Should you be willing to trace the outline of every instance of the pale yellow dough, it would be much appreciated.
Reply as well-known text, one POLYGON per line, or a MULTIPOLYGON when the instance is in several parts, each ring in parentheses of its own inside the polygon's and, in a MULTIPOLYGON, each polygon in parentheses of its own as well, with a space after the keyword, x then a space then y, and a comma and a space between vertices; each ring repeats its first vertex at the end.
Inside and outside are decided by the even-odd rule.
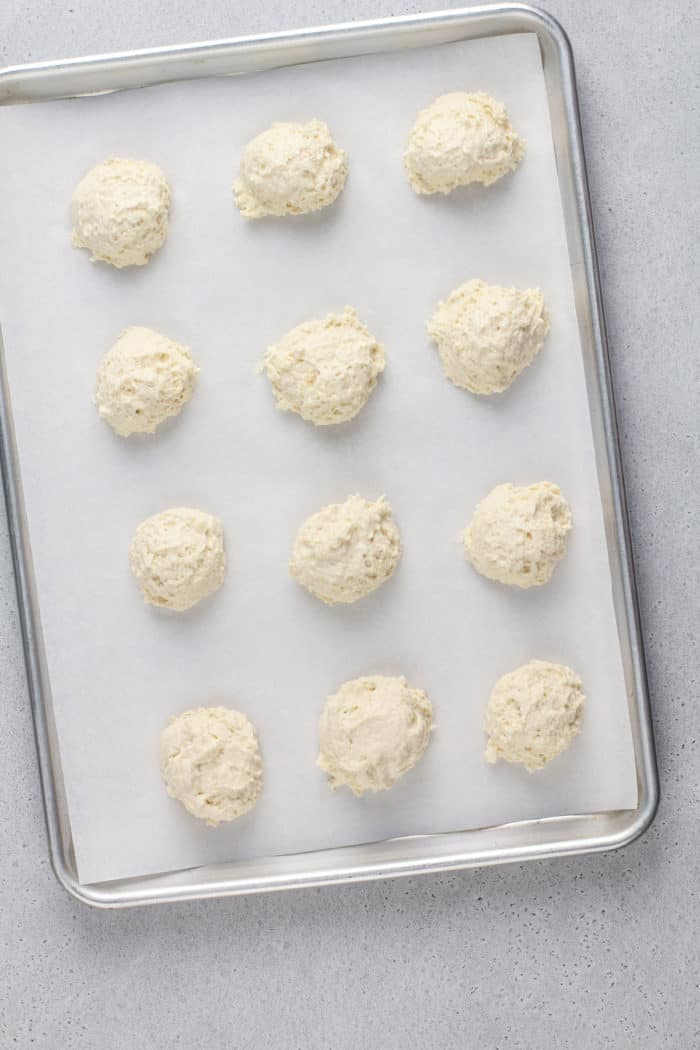
POLYGON ((446 375, 454 384, 475 394, 491 394, 504 391, 533 360, 541 349, 549 329, 549 318, 540 289, 521 290, 488 284, 480 280, 470 280, 453 290, 445 301, 441 302, 427 325, 429 334, 437 345, 446 375))
POLYGON ((89 250, 92 261, 103 261, 118 268, 145 265, 164 243, 167 236, 171 191, 164 173, 155 163, 125 158, 112 157, 92 168, 76 187, 72 198, 73 246, 89 250))
POLYGON ((486 759, 493 764, 499 759, 512 763, 523 764, 528 771, 539 770, 568 747, 581 728, 585 698, 581 680, 569 667, 540 660, 533 660, 500 678, 494 687, 488 703, 485 727, 488 738, 486 759))
POLYGON ((366 791, 387 790, 421 758, 429 743, 432 726, 432 705, 424 691, 410 688, 403 677, 368 676, 347 682, 326 700, 319 724, 320 749, 317 764, 328 776, 331 789, 347 785, 358 797, 366 791))
POLYGON ((98 369, 95 400, 100 415, 121 437, 137 433, 153 433, 166 418, 177 415, 192 395, 198 371, 188 348, 176 343, 155 330, 144 327, 130 327, 124 331, 104 357, 98 369))
POLYGON ((225 573, 225 559, 222 522, 217 518, 194 508, 179 507, 169 509, 148 518, 139 525, 132 540, 129 552, 130 566, 143 594, 144 602, 181 612, 189 609, 222 585, 225 573))
POLYGON ((348 172, 347 155, 334 141, 327 125, 322 121, 315 119, 304 124, 292 122, 276 122, 248 143, 243 152, 238 179, 233 183, 237 206, 246 218, 295 215, 316 211, 332 204, 344 187, 348 172))
POLYGON ((291 576, 314 595, 328 604, 355 602, 375 590, 393 575, 401 555, 400 536, 388 503, 383 497, 373 502, 354 494, 340 504, 329 505, 307 518, 297 533, 289 566, 291 576))
POLYGON ((253 808, 259 798, 263 784, 263 768, 256 731, 246 716, 239 711, 223 707, 193 709, 173 718, 162 732, 160 743, 160 768, 169 795, 183 804, 189 813, 212 826, 236 819, 253 808))
POLYGON ((279 408, 284 411, 292 411, 318 426, 343 423, 357 415, 370 396, 385 365, 384 349, 374 338, 352 308, 346 307, 342 314, 331 314, 324 318, 304 322, 290 331, 277 343, 269 347, 264 357, 262 367, 269 379, 279 408))
POLYGON ((496 487, 478 504, 463 538, 466 557, 480 574, 502 583, 524 588, 542 585, 549 581, 556 565, 565 554, 567 536, 572 526, 572 516, 567 502, 557 485, 545 481, 526 486, 503 484, 496 487))
POLYGON ((418 194, 448 193, 461 186, 476 182, 488 186, 516 168, 524 154, 524 144, 512 128, 505 108, 502 104, 483 92, 474 93, 454 92, 440 96, 418 114, 409 136, 404 162, 410 184, 418 194))

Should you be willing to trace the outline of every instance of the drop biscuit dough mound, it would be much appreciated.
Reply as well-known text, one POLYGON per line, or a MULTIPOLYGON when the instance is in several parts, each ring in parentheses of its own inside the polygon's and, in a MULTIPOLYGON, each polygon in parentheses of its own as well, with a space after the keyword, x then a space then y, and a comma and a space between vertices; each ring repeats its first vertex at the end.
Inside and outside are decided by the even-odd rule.
POLYGON ((225 560, 222 523, 218 518, 194 508, 176 507, 151 516, 139 525, 132 540, 129 552, 130 566, 142 592, 145 602, 180 612, 187 610, 218 589, 223 583, 225 572, 225 560))
POLYGON ((176 343, 153 329, 142 327, 130 327, 124 331, 104 357, 98 369, 95 400, 100 415, 118 435, 127 436, 136 433, 153 433, 166 418, 177 415, 192 395, 198 371, 188 348, 176 343))
POLYGON ((581 679, 568 667, 539 660, 532 661, 501 677, 494 687, 488 702, 485 728, 488 738, 486 759, 493 764, 500 759, 510 763, 521 764, 530 772, 540 769, 566 749, 580 730, 585 700, 581 679))
POLYGON ((358 797, 366 791, 387 790, 420 760, 429 743, 432 726, 432 706, 425 692, 409 687, 404 677, 367 676, 348 682, 326 700, 319 725, 320 749, 317 764, 328 776, 331 789, 347 785, 358 797))
POLYGON ((445 373, 454 384, 475 394, 488 395, 506 390, 514 380, 534 359, 541 349, 549 329, 549 318, 540 289, 520 290, 487 284, 480 280, 471 280, 453 290, 445 301, 441 302, 427 325, 430 337, 437 345, 445 373))
POLYGON ((236 819, 253 808, 261 793, 263 782, 263 769, 256 731, 246 716, 239 711, 223 707, 192 709, 172 718, 161 734, 160 747, 160 768, 169 795, 183 804, 189 813, 213 826, 236 819))
POLYGON ((233 183, 236 204, 244 217, 254 219, 269 216, 290 216, 316 211, 331 205, 340 194, 347 180, 348 168, 346 153, 336 145, 327 124, 316 119, 305 124, 290 122, 275 123, 249 142, 243 152, 238 179, 233 183))
POLYGON ((383 497, 373 502, 354 494, 342 503, 329 505, 312 515, 303 523, 296 536, 289 567, 291 576, 311 593, 328 604, 355 602, 375 590, 391 577, 401 556, 400 536, 388 503, 383 497))
POLYGON ((347 306, 342 314, 332 314, 322 319, 308 321, 297 326, 266 351, 262 366, 269 379, 279 408, 284 411, 292 411, 318 426, 344 423, 355 417, 366 403, 385 365, 384 349, 374 338, 353 309, 347 306))
POLYGON ((145 265, 163 245, 168 233, 168 219, 171 200, 170 188, 163 172, 156 164, 139 160, 111 157, 90 170, 76 187, 72 198, 73 246, 89 250, 92 261, 102 261, 119 268, 145 265))
POLYGON ((549 581, 556 566, 565 554, 567 536, 572 526, 572 516, 567 502, 557 485, 545 481, 526 486, 503 484, 493 489, 476 507, 471 522, 463 536, 465 555, 480 575, 499 582, 523 588, 543 585, 549 581))
POLYGON ((427 107, 420 111, 411 130, 404 158, 404 165, 411 185, 418 194, 449 193, 458 187, 477 182, 488 186, 516 168, 524 155, 524 144, 512 128, 504 106, 485 93, 454 92, 439 96, 427 107))

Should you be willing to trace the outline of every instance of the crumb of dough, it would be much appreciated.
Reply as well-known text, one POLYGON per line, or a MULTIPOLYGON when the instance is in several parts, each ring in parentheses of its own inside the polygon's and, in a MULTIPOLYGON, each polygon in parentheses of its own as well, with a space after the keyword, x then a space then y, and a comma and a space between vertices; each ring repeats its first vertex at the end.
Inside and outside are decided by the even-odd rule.
POLYGON ((559 487, 552 483, 546 481, 524 486, 516 486, 509 483, 496 486, 476 507, 470 524, 463 535, 465 556, 480 574, 490 579, 522 588, 544 585, 549 581, 557 564, 564 557, 567 538, 572 526, 572 517, 569 506, 559 487))
POLYGON ((541 291, 537 289, 522 290, 487 284, 480 280, 470 280, 453 290, 446 300, 440 303, 427 325, 429 335, 437 345, 445 373, 454 384, 473 393, 487 395, 504 391, 533 360, 541 349, 550 326, 548 314, 541 291))
POLYGON ((129 553, 130 566, 147 603, 181 612, 187 610, 218 589, 223 583, 225 572, 225 559, 222 522, 217 518, 194 508, 178 507, 163 511, 148 518, 138 526, 131 543, 129 553))
POLYGON ((123 332, 104 357, 98 369, 95 400, 100 415, 118 435, 127 436, 136 433, 153 433, 166 418, 177 415, 192 395, 198 371, 188 348, 147 327, 130 327, 123 332))
POLYGON ((331 789, 347 785, 358 797, 366 791, 374 792, 391 788, 401 776, 416 765, 428 746, 432 728, 432 705, 424 691, 409 687, 404 677, 369 676, 347 682, 326 700, 319 724, 320 748, 317 764, 328 776, 331 789))
POLYGON ((285 122, 274 123, 247 144, 242 155, 239 176, 233 185, 236 203, 244 218, 296 215, 316 211, 332 204, 343 190, 348 174, 347 154, 334 142, 327 124, 315 118, 307 123, 285 122))
POLYGON ((439 96, 427 107, 419 112, 410 133, 403 161, 411 185, 418 194, 448 193, 461 186, 476 182, 488 186, 516 168, 524 155, 524 144, 510 124, 506 110, 502 104, 483 92, 474 93, 454 92, 439 96))
POLYGON ((263 768, 256 731, 247 717, 239 711, 224 707, 211 707, 190 710, 171 718, 160 738, 160 768, 169 795, 183 804, 188 812, 211 826, 236 819, 253 808, 259 798, 263 784, 263 768))
POLYGON ((342 314, 331 314, 324 318, 305 322, 292 329, 277 343, 269 347, 263 359, 262 370, 266 372, 279 408, 284 411, 292 411, 318 426, 343 423, 355 417, 365 404, 376 385, 377 378, 385 366, 384 348, 374 338, 352 308, 346 307, 342 314))
POLYGON ((297 533, 289 566, 291 576, 311 593, 328 604, 355 602, 375 590, 393 575, 401 555, 400 537, 389 504, 383 497, 373 502, 353 494, 342 503, 326 506, 306 520, 297 533))
POLYGON ((580 731, 585 701, 581 679, 569 667, 540 660, 532 661, 501 677, 494 686, 488 702, 485 727, 488 738, 486 757, 491 764, 501 759, 510 763, 522 764, 530 772, 540 769, 566 749, 580 731))
POLYGON ((164 243, 168 233, 168 219, 171 200, 171 191, 163 171, 154 163, 126 158, 112 157, 90 169, 77 186, 72 197, 73 246, 89 250, 92 261, 103 261, 118 268, 145 265, 164 243))

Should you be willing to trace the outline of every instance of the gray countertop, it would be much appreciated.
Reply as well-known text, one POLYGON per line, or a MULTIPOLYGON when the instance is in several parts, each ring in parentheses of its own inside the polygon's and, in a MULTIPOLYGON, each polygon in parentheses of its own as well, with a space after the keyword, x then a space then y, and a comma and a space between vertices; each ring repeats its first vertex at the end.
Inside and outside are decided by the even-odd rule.
MULTIPOLYGON (((655 824, 643 838, 619 853, 433 877, 131 911, 97 912, 75 903, 56 883, 48 861, 5 518, 0 515, 0 764, 4 785, 0 795, 0 973, 0 1046, 51 1050, 220 1047, 314 1050, 487 1047, 501 1050, 606 1047, 690 1049, 700 1045, 698 807, 700 776, 697 736, 698 620, 700 330, 698 325, 700 116, 698 112, 700 11, 694 2, 548 0, 573 40, 630 507, 661 777, 662 801, 655 824)), ((292 3, 210 0, 202 5, 176 0, 5 0, 0 7, 0 65, 103 51, 417 11, 422 4, 369 0, 296 0, 292 3)))

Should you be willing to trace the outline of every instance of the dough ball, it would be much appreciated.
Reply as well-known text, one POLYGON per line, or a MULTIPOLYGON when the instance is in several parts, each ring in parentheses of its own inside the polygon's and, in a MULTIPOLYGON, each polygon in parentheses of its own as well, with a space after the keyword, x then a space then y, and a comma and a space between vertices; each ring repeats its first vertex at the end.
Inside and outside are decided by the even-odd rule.
POLYGON ((346 307, 342 314, 332 314, 323 319, 313 320, 300 324, 267 350, 262 367, 269 377, 279 409, 297 412, 303 419, 320 426, 345 422, 356 416, 368 399, 385 364, 384 350, 351 308, 346 307))
POLYGON ((246 715, 223 706, 191 710, 172 718, 161 734, 160 747, 160 768, 169 795, 183 804, 189 813, 213 826, 225 821, 231 821, 252 809, 260 795, 263 783, 262 763, 256 731, 246 715))
POLYGON ((305 124, 290 122, 274 123, 247 144, 242 155, 239 177, 233 185, 237 206, 246 218, 293 215, 316 211, 333 203, 344 187, 348 173, 347 154, 336 145, 326 124, 316 119, 305 124))
POLYGON ((317 764, 328 775, 331 788, 348 786, 358 797, 366 791, 387 790, 418 762, 428 745, 432 727, 432 704, 423 690, 409 688, 404 677, 370 676, 347 682, 334 694, 327 698, 320 720, 320 749, 317 764))
POLYGON ((524 765, 529 772, 540 769, 567 748, 580 730, 585 700, 581 679, 569 667, 538 660, 533 660, 498 679, 489 699, 485 727, 488 737, 486 759, 493 764, 499 759, 524 765))
POLYGON ((139 525, 131 543, 129 554, 130 567, 142 590, 145 602, 178 611, 185 611, 222 586, 225 572, 225 560, 222 522, 217 518, 194 508, 176 507, 151 516, 139 525))
POLYGON ((102 360, 98 370, 95 399, 100 415, 119 435, 128 436, 134 433, 153 433, 166 418, 177 415, 192 395, 198 370, 187 347, 178 344, 152 329, 144 327, 130 327, 124 331, 102 360))
POLYGON ((75 247, 89 249, 92 261, 108 262, 118 268, 144 265, 164 244, 168 231, 168 217, 171 200, 170 188, 163 172, 156 164, 143 161, 113 157, 96 166, 89 171, 75 189, 72 200, 73 233, 72 242, 75 247))
POLYGON ((404 161, 410 185, 419 194, 448 193, 458 187, 476 182, 488 186, 517 167, 524 154, 524 145, 511 126, 504 106, 483 92, 475 93, 455 92, 439 96, 431 105, 419 112, 410 134, 404 161))
POLYGON ((490 394, 504 391, 533 360, 541 348, 549 329, 549 318, 540 289, 528 289, 524 291, 487 284, 480 280, 471 280, 455 289, 445 301, 441 302, 427 326, 430 337, 437 345, 446 375, 456 385, 476 394, 490 394))
POLYGON ((373 503, 354 494, 342 503, 326 506, 306 520, 297 534, 289 567, 291 576, 314 595, 329 604, 354 602, 370 593, 391 577, 395 570, 401 554, 400 536, 388 503, 383 497, 373 503))
POLYGON ((502 484, 494 488, 476 507, 470 524, 463 536, 466 557, 480 574, 490 579, 522 588, 542 585, 548 582, 556 565, 564 555, 567 537, 572 525, 572 517, 568 503, 557 486, 549 482, 541 482, 526 486, 502 484))

